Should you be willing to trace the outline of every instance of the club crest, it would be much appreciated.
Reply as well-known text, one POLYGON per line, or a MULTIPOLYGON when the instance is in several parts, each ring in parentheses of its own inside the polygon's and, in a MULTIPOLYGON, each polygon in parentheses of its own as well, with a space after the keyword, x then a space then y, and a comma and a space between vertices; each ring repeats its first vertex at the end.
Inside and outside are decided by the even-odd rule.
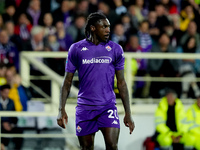
POLYGON ((109 45, 105 47, 107 48, 106 49, 109 51, 113 50, 112 49, 109 45))
POLYGON ((80 132, 81 132, 82 128, 78 125, 77 127, 77 131, 80 132))

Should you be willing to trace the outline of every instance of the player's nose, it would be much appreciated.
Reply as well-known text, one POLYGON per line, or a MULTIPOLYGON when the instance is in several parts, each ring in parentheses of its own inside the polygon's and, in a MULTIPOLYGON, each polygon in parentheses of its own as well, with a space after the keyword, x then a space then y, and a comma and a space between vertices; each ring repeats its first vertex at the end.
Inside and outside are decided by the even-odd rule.
POLYGON ((110 33, 110 27, 107 27, 106 29, 106 33, 110 33))

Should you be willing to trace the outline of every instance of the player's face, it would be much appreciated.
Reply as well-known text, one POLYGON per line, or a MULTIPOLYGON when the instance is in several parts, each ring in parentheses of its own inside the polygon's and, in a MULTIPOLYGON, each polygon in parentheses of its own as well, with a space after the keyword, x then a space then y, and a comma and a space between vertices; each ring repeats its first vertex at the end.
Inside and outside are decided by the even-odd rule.
POLYGON ((95 25, 95 29, 96 29, 94 33, 96 34, 96 36, 100 42, 101 41, 105 42, 109 39, 110 31, 110 24, 108 20, 109 19, 102 19, 95 25))

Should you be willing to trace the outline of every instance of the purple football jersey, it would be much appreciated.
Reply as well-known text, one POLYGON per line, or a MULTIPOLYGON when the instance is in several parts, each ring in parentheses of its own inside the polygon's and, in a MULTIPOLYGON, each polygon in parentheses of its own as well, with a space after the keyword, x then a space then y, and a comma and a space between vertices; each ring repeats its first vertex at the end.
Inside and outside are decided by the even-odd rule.
POLYGON ((115 70, 124 70, 124 55, 123 50, 121 46, 111 41, 104 43, 103 42, 97 45, 84 39, 76 43, 71 46, 68 54, 68 58, 66 62, 66 66, 65 71, 73 73, 78 69, 79 83, 79 89, 77 105, 81 105, 87 109, 99 109, 104 106, 110 103, 116 103, 116 99, 114 91, 113 92, 114 86, 114 82, 115 70), (96 107, 90 107, 94 105, 96 107))

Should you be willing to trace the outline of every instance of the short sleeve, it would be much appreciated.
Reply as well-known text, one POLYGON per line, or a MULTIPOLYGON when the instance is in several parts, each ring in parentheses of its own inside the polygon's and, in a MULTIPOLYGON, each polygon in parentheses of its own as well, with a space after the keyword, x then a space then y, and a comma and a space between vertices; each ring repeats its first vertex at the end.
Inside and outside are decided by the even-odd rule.
POLYGON ((116 53, 114 54, 116 54, 115 65, 115 70, 123 70, 124 68, 124 60, 125 62, 124 53, 122 47, 119 45, 117 45, 115 51, 116 49, 116 53))
POLYGON ((76 49, 74 44, 72 44, 69 50, 67 59, 66 60, 65 72, 69 72, 74 73, 75 72, 77 68, 77 64, 76 59, 77 61, 76 56, 76 49))

